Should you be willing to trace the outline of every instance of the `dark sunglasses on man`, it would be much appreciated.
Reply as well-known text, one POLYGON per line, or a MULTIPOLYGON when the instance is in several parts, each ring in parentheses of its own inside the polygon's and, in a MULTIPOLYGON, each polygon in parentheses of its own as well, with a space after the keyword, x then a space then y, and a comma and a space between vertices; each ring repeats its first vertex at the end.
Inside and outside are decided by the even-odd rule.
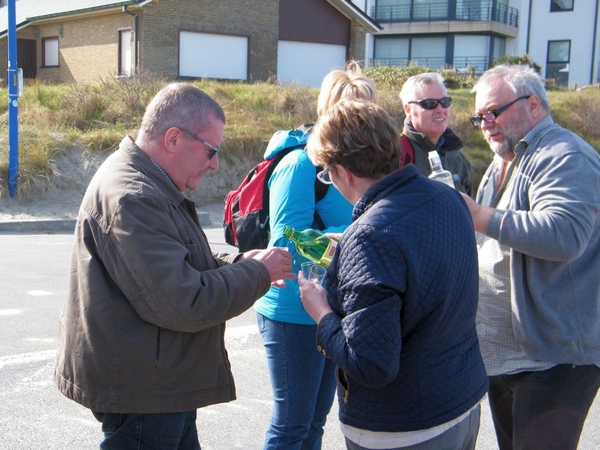
POLYGON ((452 102, 452 98, 450 96, 446 96, 439 99, 426 99, 415 101, 409 101, 408 104, 417 104, 426 110, 432 110, 436 108, 438 104, 443 108, 447 108, 451 106, 452 102))

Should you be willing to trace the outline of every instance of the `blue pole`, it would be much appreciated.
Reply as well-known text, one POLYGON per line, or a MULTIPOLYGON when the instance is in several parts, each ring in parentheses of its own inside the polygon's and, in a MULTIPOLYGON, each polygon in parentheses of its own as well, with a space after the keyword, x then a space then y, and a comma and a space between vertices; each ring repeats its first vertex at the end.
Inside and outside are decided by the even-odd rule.
POLYGON ((15 0, 8 0, 8 71, 7 78, 9 102, 8 113, 9 153, 9 170, 8 187, 10 197, 14 197, 17 186, 19 164, 18 155, 18 81, 17 58, 16 14, 16 9, 15 0))

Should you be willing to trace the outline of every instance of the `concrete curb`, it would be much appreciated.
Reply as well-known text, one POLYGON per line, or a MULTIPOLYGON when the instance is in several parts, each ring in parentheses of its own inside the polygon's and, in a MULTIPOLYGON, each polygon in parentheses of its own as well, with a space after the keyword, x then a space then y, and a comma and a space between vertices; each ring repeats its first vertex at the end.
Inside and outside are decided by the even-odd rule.
MULTIPOLYGON (((0 222, 0 233, 72 233, 75 227, 76 221, 75 219, 52 219, 48 220, 9 221, 0 222)), ((199 220, 202 226, 210 226, 211 222, 209 214, 206 212, 198 211, 199 220)))

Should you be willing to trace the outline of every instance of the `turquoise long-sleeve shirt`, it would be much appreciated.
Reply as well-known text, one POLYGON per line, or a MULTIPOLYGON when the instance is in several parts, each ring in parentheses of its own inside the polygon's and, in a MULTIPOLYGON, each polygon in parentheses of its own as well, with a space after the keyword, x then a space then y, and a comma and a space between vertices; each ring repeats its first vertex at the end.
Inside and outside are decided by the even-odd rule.
MULTIPOLYGON (((314 221, 315 206, 326 228, 323 233, 342 233, 351 222, 352 206, 333 185, 330 186, 324 198, 315 204, 314 188, 316 177, 316 170, 303 148, 292 151, 283 158, 276 167, 269 181, 270 197, 270 216, 271 238, 268 246, 287 247, 293 258, 293 271, 297 274, 300 270, 300 264, 308 260, 297 252, 295 245, 282 235, 285 226, 290 226, 297 230, 304 230, 310 228, 318 228, 314 221)), ((301 303, 297 279, 287 280, 285 288, 271 287, 267 294, 258 300, 254 307, 257 312, 272 320, 301 324, 316 324, 307 313, 301 303)), ((282 149, 268 147, 264 159, 271 158, 282 149)))

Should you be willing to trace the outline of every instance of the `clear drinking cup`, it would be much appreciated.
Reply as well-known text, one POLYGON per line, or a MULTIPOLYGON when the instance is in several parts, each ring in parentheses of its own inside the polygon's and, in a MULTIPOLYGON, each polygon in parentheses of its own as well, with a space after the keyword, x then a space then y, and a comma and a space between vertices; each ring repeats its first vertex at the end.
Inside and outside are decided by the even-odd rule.
POLYGON ((301 269, 303 274, 306 279, 309 279, 310 275, 310 270, 313 265, 315 265, 315 263, 311 261, 306 262, 302 263, 301 264, 301 269))
POLYGON ((311 266, 309 275, 309 279, 313 280, 317 280, 320 284, 322 284, 324 277, 326 273, 326 268, 318 264, 313 264, 315 265, 311 266))

